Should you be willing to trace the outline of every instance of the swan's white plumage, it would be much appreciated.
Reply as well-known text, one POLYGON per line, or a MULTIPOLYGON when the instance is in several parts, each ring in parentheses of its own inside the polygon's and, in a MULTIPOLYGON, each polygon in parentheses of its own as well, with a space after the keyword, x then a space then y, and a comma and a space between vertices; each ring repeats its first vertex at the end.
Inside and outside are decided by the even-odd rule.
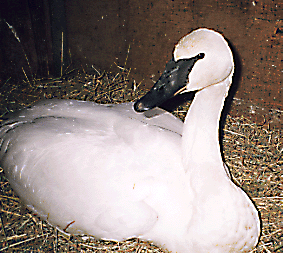
MULTIPOLYGON (((174 55, 175 60, 189 58, 201 53, 205 53, 205 58, 197 62, 190 75, 187 90, 200 90, 196 95, 186 118, 185 124, 167 112, 150 118, 134 112, 132 103, 107 106, 93 103, 67 100, 49 100, 41 102, 10 116, 0 130, 1 145, 0 162, 12 186, 28 206, 53 225, 72 233, 90 234, 102 238, 120 240, 135 236, 152 241, 174 252, 249 252, 257 242, 260 228, 258 214, 253 204, 244 192, 232 183, 221 158, 218 137, 218 126, 220 115, 232 78, 234 65, 231 52, 226 42, 220 34, 208 29, 199 29, 182 38, 175 48, 174 55)), ((158 108, 157 115, 161 112, 158 108)))
POLYGON ((156 222, 157 213, 143 201, 150 193, 160 170, 154 170, 161 164, 172 174, 171 170, 177 162, 175 158, 180 150, 180 145, 176 145, 176 139, 181 140, 182 122, 171 114, 165 112, 161 115, 153 118, 147 118, 142 114, 138 114, 134 112, 132 103, 108 106, 87 102, 54 99, 40 102, 12 116, 1 129, 2 144, 1 151, 1 163, 13 187, 32 209, 46 218, 52 224, 56 224, 62 229, 74 221, 68 228, 67 232, 93 234, 103 238, 108 238, 121 240, 131 236, 142 234, 156 222), (166 158, 158 156, 161 150, 175 154, 166 158), (148 164, 144 156, 153 160, 152 164, 148 164), (137 160, 137 154, 142 158, 137 160), (155 151, 147 147, 154 147, 155 151), (153 137, 148 133, 154 133, 153 137))

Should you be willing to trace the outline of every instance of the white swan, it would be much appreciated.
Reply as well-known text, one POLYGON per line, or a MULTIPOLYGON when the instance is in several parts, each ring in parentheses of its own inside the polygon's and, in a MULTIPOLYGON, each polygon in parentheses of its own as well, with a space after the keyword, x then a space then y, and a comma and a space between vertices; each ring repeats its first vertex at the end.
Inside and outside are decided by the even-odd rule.
POLYGON ((0 130, 1 145, 0 162, 12 186, 29 208, 53 225, 71 233, 90 234, 100 238, 119 240, 134 237, 150 240, 173 252, 185 253, 208 252, 247 252, 255 246, 258 240, 260 228, 258 214, 253 204, 244 192, 232 183, 221 157, 218 136, 218 127, 220 115, 232 78, 234 66, 231 52, 226 42, 220 34, 208 29, 199 29, 180 39, 174 50, 174 60, 169 63, 166 71, 151 91, 134 105, 136 111, 146 111, 159 104, 178 89, 185 85, 187 91, 198 90, 184 123, 167 113, 157 117, 149 118, 135 112, 132 103, 108 106, 98 105, 93 103, 64 100, 46 100, 9 117, 0 130), (187 83, 183 82, 192 68, 187 83))

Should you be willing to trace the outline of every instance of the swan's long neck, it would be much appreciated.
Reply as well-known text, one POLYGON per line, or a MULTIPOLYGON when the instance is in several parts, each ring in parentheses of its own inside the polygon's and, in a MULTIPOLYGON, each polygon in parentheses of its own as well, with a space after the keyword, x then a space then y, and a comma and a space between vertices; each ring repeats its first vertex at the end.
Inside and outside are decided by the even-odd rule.
MULTIPOLYGON (((182 144, 184 168, 191 171, 197 171, 200 176, 202 172, 203 167, 203 173, 207 173, 209 169, 213 170, 217 168, 223 168, 223 164, 220 150, 219 139, 219 121, 225 98, 229 89, 232 77, 230 76, 220 83, 209 86, 196 93, 195 97, 191 105, 185 120, 182 139, 182 144)), ((223 171, 225 173, 224 168, 223 171)))

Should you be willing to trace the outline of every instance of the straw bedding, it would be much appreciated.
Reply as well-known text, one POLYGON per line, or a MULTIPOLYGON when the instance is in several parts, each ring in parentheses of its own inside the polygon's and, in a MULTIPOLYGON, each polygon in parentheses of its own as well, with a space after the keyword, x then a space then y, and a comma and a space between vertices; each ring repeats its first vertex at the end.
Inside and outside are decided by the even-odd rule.
MULTIPOLYGON (((233 180, 236 184, 242 187, 252 199, 256 205, 260 213, 262 224, 262 231, 260 241, 254 252, 283 252, 282 224, 283 218, 282 175, 283 153, 282 128, 272 126, 267 122, 263 125, 256 124, 243 116, 234 118, 228 114, 223 128, 222 140, 223 148, 223 157, 231 172, 233 180)), ((88 236, 74 236, 65 234, 53 228, 23 207, 19 199, 10 187, 2 169, 0 169, 0 186, 1 192, 0 197, 1 205, 0 228, 0 252, 128 252, 165 252, 152 244, 135 239, 128 240, 124 242, 101 241, 88 236)), ((145 94, 138 83, 129 80, 130 70, 120 67, 116 73, 101 72, 92 67, 86 70, 73 70, 61 78, 40 80, 27 80, 17 84, 13 84, 8 80, 0 90, 0 115, 32 104, 39 99, 50 98, 61 98, 94 101, 98 103, 117 103, 131 101, 145 94)), ((189 105, 189 103, 178 108, 173 113, 183 119, 189 105)), ((282 117, 282 111, 277 111, 278 117, 282 117)))

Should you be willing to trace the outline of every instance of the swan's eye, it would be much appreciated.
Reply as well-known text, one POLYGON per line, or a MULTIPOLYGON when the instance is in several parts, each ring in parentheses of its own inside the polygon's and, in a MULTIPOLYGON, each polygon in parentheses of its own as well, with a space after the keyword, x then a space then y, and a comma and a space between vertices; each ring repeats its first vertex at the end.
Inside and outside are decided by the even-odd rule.
POLYGON ((197 55, 198 60, 199 59, 203 59, 205 55, 204 53, 201 53, 197 55))

